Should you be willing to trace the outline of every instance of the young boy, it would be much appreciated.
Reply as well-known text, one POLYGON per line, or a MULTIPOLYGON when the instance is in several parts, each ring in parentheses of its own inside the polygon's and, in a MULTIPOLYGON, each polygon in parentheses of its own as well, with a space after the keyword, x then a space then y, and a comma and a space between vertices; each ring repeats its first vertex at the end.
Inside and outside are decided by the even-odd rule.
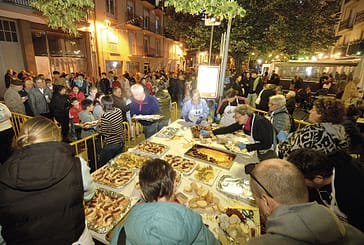
POLYGON ((78 114, 82 109, 79 102, 76 98, 71 98, 71 107, 69 110, 69 115, 71 127, 71 130, 72 140, 76 140, 80 137, 77 136, 80 134, 80 130, 81 130, 78 126, 77 131, 75 124, 79 124, 80 122, 80 120, 78 114))
POLYGON ((139 174, 139 179, 142 195, 145 202, 139 202, 133 208, 123 226, 117 227, 113 233, 111 245, 122 244, 204 244, 214 245, 219 243, 214 236, 202 222, 201 216, 190 209, 174 202, 175 182, 176 173, 170 165, 166 161, 159 159, 154 159, 145 162, 139 174))

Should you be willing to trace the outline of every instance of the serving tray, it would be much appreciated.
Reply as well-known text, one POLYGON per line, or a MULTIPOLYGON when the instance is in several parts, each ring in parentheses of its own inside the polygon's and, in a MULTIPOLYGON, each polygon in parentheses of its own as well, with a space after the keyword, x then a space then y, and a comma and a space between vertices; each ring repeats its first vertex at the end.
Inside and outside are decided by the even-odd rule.
POLYGON ((94 197, 90 200, 85 202, 84 206, 85 212, 85 216, 88 228, 98 233, 104 234, 111 230, 115 225, 119 223, 128 212, 130 210, 131 206, 130 200, 122 194, 100 188, 96 190, 94 197))
POLYGON ((206 163, 215 165, 226 169, 230 169, 237 155, 231 152, 204 145, 195 144, 189 149, 185 152, 185 156, 190 157, 191 157, 196 160, 202 161, 206 163))

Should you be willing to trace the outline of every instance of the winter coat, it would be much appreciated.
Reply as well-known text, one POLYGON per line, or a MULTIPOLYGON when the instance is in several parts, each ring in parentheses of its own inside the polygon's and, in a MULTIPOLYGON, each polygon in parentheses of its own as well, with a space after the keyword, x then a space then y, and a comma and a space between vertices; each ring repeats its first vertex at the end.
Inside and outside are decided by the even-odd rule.
POLYGON ((288 135, 288 139, 279 142, 279 151, 281 156, 286 157, 290 154, 289 153, 296 149, 305 148, 310 148, 315 150, 320 151, 326 154, 340 150, 348 151, 349 147, 349 140, 344 128, 342 125, 325 122, 326 123, 317 123, 308 125, 288 135))
POLYGON ((69 146, 63 143, 57 142, 46 142, 44 143, 38 143, 26 146, 16 151, 0 168, 0 224, 2 227, 2 235, 7 244, 34 244, 38 245, 47 244, 71 244, 79 239, 85 227, 85 219, 83 207, 83 192, 84 192, 80 160, 73 156, 73 152, 69 146))
POLYGON ((364 238, 364 234, 352 226, 342 222, 335 216, 335 214, 325 207, 314 202, 308 203, 290 205, 284 205, 276 208, 268 218, 266 224, 266 234, 248 241, 248 245, 304 245, 311 244, 350 245, 359 245, 363 244, 364 238))
MULTIPOLYGON (((218 245, 219 243, 214 236, 203 223, 201 216, 190 209, 183 206, 177 203, 171 202, 155 202, 151 203, 139 203, 134 206, 124 225, 126 236, 126 245, 137 244, 149 245, 160 244, 199 244, 218 245)), ((110 245, 116 245, 118 240, 120 231, 122 227, 119 227, 114 231, 110 245)))

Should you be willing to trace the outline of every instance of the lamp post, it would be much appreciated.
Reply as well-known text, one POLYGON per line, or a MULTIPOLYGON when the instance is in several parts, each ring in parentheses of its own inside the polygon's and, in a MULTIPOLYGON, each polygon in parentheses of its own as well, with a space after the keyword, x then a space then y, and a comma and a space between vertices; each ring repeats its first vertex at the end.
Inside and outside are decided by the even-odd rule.
POLYGON ((211 33, 210 42, 209 53, 208 64, 211 65, 212 49, 213 40, 214 26, 220 25, 222 23, 218 21, 217 22, 216 18, 212 17, 213 18, 205 18, 205 25, 207 26, 211 26, 211 33))

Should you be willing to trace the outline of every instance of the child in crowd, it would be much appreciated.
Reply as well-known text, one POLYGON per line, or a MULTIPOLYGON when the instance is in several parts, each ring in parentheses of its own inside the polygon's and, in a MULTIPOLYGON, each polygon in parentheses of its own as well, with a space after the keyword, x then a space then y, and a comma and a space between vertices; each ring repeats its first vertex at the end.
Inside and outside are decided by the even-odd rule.
POLYGON ((136 204, 131 211, 127 219, 123 225, 115 229, 110 245, 121 244, 204 244, 214 245, 219 243, 209 229, 203 224, 201 216, 190 209, 174 201, 174 195, 176 184, 176 173, 170 165, 166 161, 159 159, 153 159, 144 163, 139 175, 139 179, 143 201, 136 204))
POLYGON ((75 85, 72 87, 72 91, 70 91, 69 95, 74 98, 76 98, 79 102, 80 103, 85 99, 85 95, 84 94, 77 85, 75 85))
POLYGON ((79 124, 80 122, 80 120, 78 114, 81 110, 82 112, 82 108, 79 101, 78 102, 77 98, 71 98, 71 107, 69 110, 69 115, 71 127, 71 132, 72 140, 76 140, 80 137, 77 136, 80 134, 80 129, 78 126, 77 131, 75 124, 79 124))

